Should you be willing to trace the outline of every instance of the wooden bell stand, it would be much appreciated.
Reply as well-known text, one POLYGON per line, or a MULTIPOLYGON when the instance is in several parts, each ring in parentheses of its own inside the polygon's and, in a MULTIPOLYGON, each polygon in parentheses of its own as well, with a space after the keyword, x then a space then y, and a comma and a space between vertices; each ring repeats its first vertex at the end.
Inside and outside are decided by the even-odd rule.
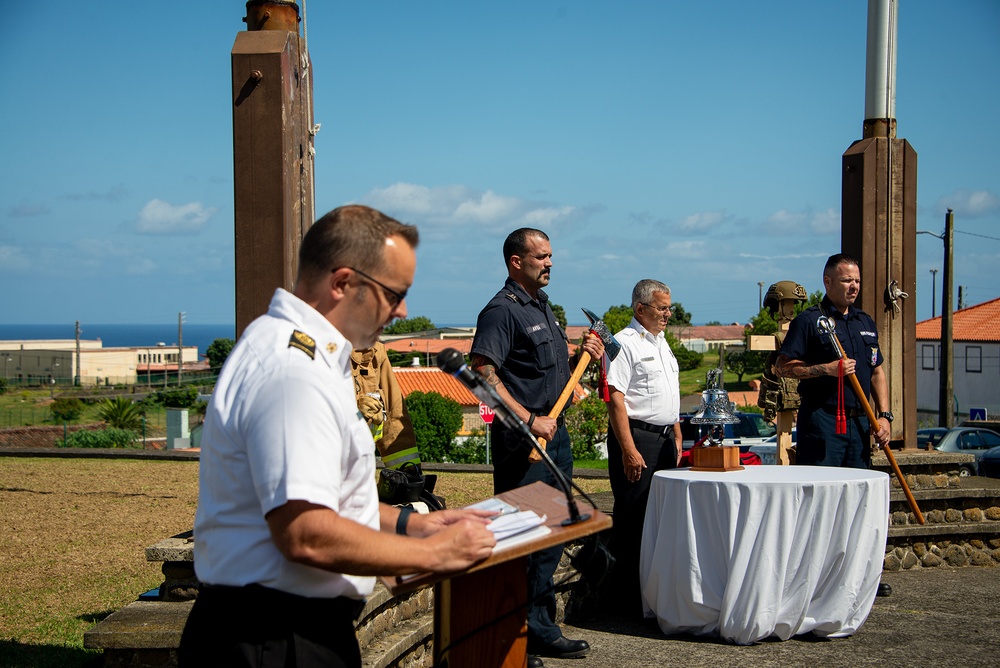
POLYGON ((696 447, 691 450, 692 465, 690 470, 695 471, 726 472, 745 469, 740 463, 740 452, 738 446, 720 446, 706 446, 696 447))

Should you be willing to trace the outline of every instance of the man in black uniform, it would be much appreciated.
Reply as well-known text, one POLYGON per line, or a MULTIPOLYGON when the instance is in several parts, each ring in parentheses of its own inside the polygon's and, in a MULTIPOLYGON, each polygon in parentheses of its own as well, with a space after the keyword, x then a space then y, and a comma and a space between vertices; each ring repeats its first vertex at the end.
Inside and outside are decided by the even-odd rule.
MULTIPOLYGON (((889 409, 889 394, 875 322, 869 315, 853 306, 860 292, 860 269, 857 261, 845 253, 830 256, 825 266, 823 277, 826 294, 821 303, 805 310, 791 322, 774 368, 778 376, 797 379, 801 405, 798 412, 796 464, 868 468, 870 461, 870 433, 881 445, 889 442, 893 417, 889 409), (844 380, 851 373, 855 374, 863 391, 873 399, 873 409, 878 416, 877 424, 871 426, 858 399, 844 380), (835 345, 826 334, 819 331, 817 320, 823 314, 833 319, 845 356, 842 366, 835 345), (842 407, 847 429, 837 429, 837 414, 842 407), (844 397, 840 406, 838 396, 844 397)), ((892 590, 884 583, 879 585, 878 595, 887 596, 892 590)))
MULTIPOLYGON (((569 436, 562 416, 556 419, 547 416, 571 376, 566 334, 556 321, 542 287, 548 285, 552 263, 551 245, 546 234, 538 229, 522 228, 511 233, 504 242, 503 253, 509 276, 504 286, 479 314, 476 333, 471 350, 471 367, 481 374, 517 416, 523 420, 533 434, 547 441, 546 451, 567 476, 572 476, 573 459, 569 436)), ((529 666, 543 666, 537 655, 564 658, 582 657, 590 650, 587 641, 565 639, 555 621, 555 600, 552 577, 558 565, 563 548, 557 546, 529 556, 528 595, 530 603, 528 614, 529 666)), ((554 486, 554 478, 542 462, 531 464, 528 458, 531 447, 515 434, 494 423, 491 449, 494 472, 494 491, 499 494, 540 480, 554 486)), ((595 360, 603 356, 603 344, 597 336, 587 336, 582 346, 595 360)))

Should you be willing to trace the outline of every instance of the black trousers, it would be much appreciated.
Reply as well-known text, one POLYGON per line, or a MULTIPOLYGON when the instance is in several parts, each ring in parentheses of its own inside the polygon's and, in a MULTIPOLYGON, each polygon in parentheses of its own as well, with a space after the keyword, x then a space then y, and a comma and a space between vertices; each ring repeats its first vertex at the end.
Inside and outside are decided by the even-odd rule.
POLYGON ((613 429, 608 431, 608 471, 614 499, 611 551, 616 560, 616 564, 609 580, 608 590, 611 600, 623 613, 630 615, 641 615, 639 566, 644 518, 653 474, 657 471, 676 467, 677 455, 673 427, 669 427, 665 433, 656 433, 630 426, 633 442, 647 465, 637 482, 631 482, 626 478, 622 457, 622 447, 613 429))
MULTIPOLYGON (((528 604, 527 617, 529 647, 537 643, 550 644, 562 637, 562 631, 555 621, 557 611, 553 577, 563 553, 563 545, 533 552, 528 557, 528 604)), ((541 481, 558 488, 555 478, 543 462, 530 463, 527 456, 531 446, 523 442, 519 435, 502 428, 493 430, 491 448, 494 467, 494 493, 500 493, 536 482, 541 481)), ((557 466, 567 477, 572 478, 573 464, 572 448, 567 429, 564 425, 559 427, 553 440, 547 444, 546 450, 557 466)))
POLYGON ((288 668, 311 667, 357 668, 361 666, 361 655, 354 628, 354 619, 363 606, 363 601, 344 598, 307 598, 256 585, 241 587, 202 586, 186 623, 178 653, 178 663, 181 668, 204 667, 288 668))

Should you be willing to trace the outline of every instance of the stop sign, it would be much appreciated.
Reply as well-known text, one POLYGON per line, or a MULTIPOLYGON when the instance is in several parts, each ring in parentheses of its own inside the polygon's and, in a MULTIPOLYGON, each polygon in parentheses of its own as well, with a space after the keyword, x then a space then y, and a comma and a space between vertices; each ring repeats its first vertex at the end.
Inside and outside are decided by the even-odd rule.
POLYGON ((492 409, 484 403, 480 403, 479 408, 479 413, 483 421, 487 424, 491 424, 494 418, 495 413, 493 409, 492 409))

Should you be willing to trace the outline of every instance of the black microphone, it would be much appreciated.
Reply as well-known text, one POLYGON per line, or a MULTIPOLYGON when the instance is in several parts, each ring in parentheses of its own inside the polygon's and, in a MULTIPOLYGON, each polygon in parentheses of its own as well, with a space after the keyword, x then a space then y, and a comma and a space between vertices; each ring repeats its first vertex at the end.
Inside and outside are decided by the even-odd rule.
POLYGON ((459 351, 451 348, 446 348, 437 355, 437 365, 441 370, 454 376, 460 381, 483 403, 493 410, 496 418, 508 429, 517 431, 534 439, 525 423, 513 413, 496 392, 493 387, 486 383, 482 376, 471 369, 465 364, 464 357, 459 351))
POLYGON ((566 496, 570 517, 562 523, 569 525, 591 518, 589 514, 581 515, 572 494, 571 485, 563 471, 557 466, 546 451, 540 445, 525 423, 510 409, 496 392, 481 376, 466 365, 462 354, 453 348, 446 348, 437 355, 437 364, 441 370, 454 376, 468 388, 473 394, 494 411, 495 419, 499 419, 505 427, 517 433, 536 450, 566 496))

